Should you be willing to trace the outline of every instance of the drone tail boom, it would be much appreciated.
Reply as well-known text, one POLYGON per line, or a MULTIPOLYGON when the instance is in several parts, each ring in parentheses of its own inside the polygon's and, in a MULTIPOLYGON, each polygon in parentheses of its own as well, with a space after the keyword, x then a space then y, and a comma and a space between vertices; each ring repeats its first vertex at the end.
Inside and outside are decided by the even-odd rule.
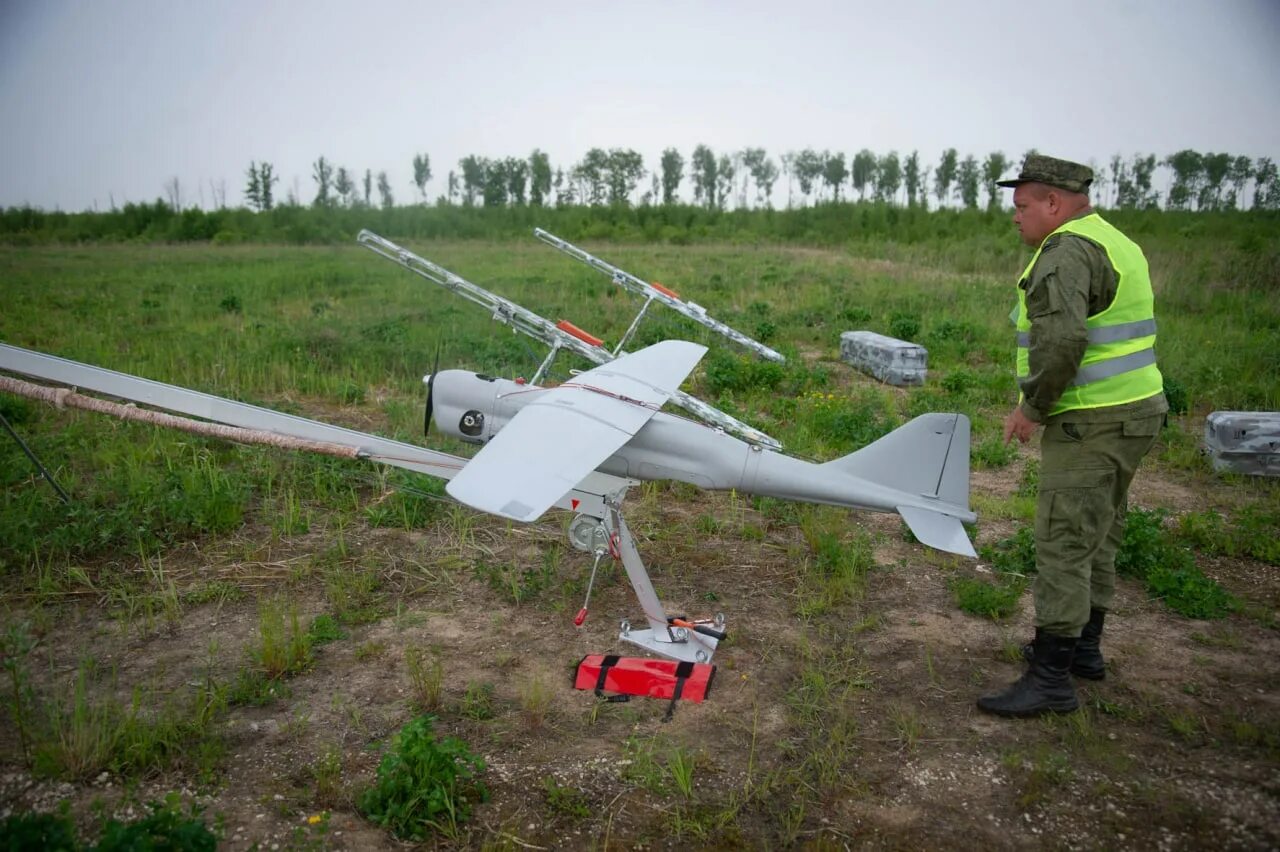
POLYGON ((854 476, 910 498, 895 502, 894 507, 920 541, 929 546, 969 556, 976 555, 961 523, 975 519, 969 508, 969 462, 970 426, 968 418, 961 414, 932 413, 920 416, 858 451, 822 466, 854 476))

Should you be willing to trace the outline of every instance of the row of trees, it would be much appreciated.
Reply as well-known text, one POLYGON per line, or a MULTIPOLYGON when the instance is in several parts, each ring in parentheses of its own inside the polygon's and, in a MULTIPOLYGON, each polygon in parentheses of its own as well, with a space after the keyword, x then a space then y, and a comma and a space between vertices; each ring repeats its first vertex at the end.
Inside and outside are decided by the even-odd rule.
MULTIPOLYGON (((664 150, 654 171, 646 170, 642 154, 629 148, 592 149, 568 168, 553 168, 548 153, 535 149, 527 158, 464 156, 450 172, 436 204, 492 207, 537 206, 668 205, 682 203, 681 186, 689 186, 694 204, 712 210, 772 207, 780 178, 785 182, 785 208, 853 199, 900 205, 999 209, 1007 200, 995 182, 1015 170, 1018 164, 999 150, 980 158, 947 148, 936 163, 923 162, 917 150, 903 156, 894 150, 882 155, 865 148, 848 157, 842 152, 809 149, 787 152, 774 159, 762 147, 717 153, 705 145, 697 145, 687 160, 675 147, 664 150)), ((1108 168, 1094 165, 1093 199, 1101 206, 1128 209, 1168 208, 1181 210, 1280 209, 1280 177, 1273 159, 1184 150, 1160 159, 1153 154, 1111 158, 1108 168), (1171 174, 1164 197, 1154 184, 1161 168, 1171 174)), ((386 171, 365 170, 362 177, 321 157, 312 164, 313 207, 371 207, 377 205, 390 210, 396 203, 386 171)), ((270 210, 275 204, 273 186, 278 180, 273 164, 254 162, 249 165, 244 192, 245 204, 254 211, 270 210)), ((416 154, 411 163, 419 202, 429 204, 427 186, 433 177, 429 155, 416 154)), ((287 203, 300 204, 295 191, 287 203)))
MULTIPOLYGON (((894 244, 933 244, 949 256, 953 241, 980 237, 984 245, 1005 245, 1014 256, 1019 249, 1005 210, 895 205, 880 201, 835 201, 780 210, 764 207, 722 210, 686 203, 638 205, 525 205, 406 204, 382 208, 300 205, 287 200, 259 213, 244 206, 206 210, 195 206, 178 210, 161 198, 152 203, 127 203, 110 211, 70 213, 25 207, 0 209, 0 244, 76 243, 106 241, 178 242, 207 240, 214 243, 267 242, 306 244, 348 244, 359 229, 370 228, 391 239, 527 239, 533 227, 541 227, 570 240, 650 241, 681 245, 704 241, 774 242, 834 246, 862 242, 882 248, 894 244)), ((1236 241, 1261 262, 1274 264, 1278 211, 1273 211, 1107 210, 1108 217, 1122 228, 1146 235, 1161 233, 1185 240, 1209 237, 1236 241)))

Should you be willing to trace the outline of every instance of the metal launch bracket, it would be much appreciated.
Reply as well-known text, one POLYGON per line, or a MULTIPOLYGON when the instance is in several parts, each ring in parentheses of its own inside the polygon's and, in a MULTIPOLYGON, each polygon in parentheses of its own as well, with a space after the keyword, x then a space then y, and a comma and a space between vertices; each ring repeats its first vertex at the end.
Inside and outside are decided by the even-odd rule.
POLYGON ((643 612, 648 628, 634 629, 628 619, 621 620, 619 638, 656 654, 685 662, 709 663, 719 643, 725 636, 725 620, 723 612, 708 620, 687 620, 682 616, 668 616, 659 600, 629 529, 620 512, 621 493, 605 497, 603 518, 581 513, 569 526, 569 542, 578 550, 595 553, 597 560, 606 552, 621 561, 643 612))

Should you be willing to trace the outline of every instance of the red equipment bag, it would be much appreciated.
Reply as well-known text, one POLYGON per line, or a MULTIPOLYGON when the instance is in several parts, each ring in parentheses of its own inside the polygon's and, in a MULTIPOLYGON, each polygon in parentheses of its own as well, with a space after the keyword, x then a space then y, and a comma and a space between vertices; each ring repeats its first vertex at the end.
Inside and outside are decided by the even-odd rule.
POLYGON ((632 695, 672 699, 664 721, 669 720, 677 700, 703 701, 709 693, 716 669, 715 665, 595 654, 585 656, 577 667, 574 685, 576 689, 593 690, 597 696, 612 702, 628 701, 632 695), (617 693, 611 696, 604 695, 606 690, 617 693))

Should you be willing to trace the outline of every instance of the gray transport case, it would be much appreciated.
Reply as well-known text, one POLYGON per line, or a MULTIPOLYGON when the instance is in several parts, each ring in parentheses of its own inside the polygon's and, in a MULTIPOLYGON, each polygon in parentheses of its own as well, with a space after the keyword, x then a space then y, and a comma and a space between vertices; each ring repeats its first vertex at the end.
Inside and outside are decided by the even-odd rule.
POLYGON ((1216 471, 1265 476, 1280 476, 1280 412, 1218 411, 1208 415, 1205 424, 1205 449, 1216 471))
POLYGON ((898 386, 923 385, 927 372, 927 350, 919 345, 867 331, 850 331, 842 333, 840 346, 842 360, 859 370, 887 383, 898 386))

